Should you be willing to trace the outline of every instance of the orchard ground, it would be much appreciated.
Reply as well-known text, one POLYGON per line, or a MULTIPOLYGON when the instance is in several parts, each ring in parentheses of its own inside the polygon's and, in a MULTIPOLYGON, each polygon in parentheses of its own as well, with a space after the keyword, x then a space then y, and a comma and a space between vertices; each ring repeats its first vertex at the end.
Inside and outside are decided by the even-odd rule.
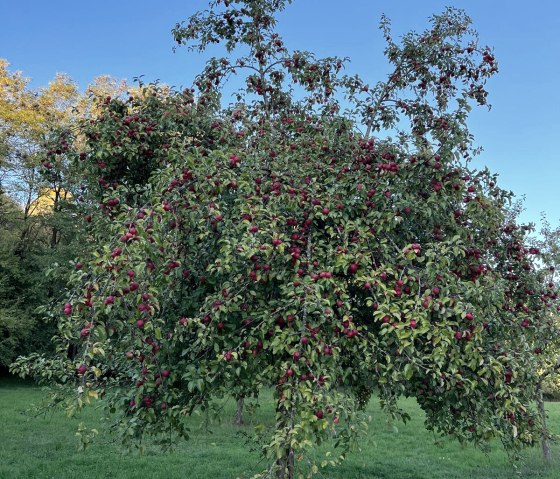
MULTIPOLYGON (((225 402, 222 422, 213 422, 207 430, 202 417, 193 419, 190 442, 179 442, 172 452, 167 453, 147 444, 144 454, 124 452, 111 435, 103 433, 104 427, 101 412, 93 407, 87 408, 80 418, 68 420, 62 411, 55 411, 33 418, 24 413, 34 404, 39 404, 46 396, 46 392, 35 384, 0 377, 0 479, 37 478, 160 478, 217 479, 246 478, 263 469, 258 452, 251 452, 245 441, 245 434, 251 434, 256 423, 273 425, 274 407, 271 394, 262 394, 259 407, 253 415, 246 414, 246 426, 233 426, 235 404, 233 399, 225 402), (74 434, 80 422, 84 422, 87 427, 99 429, 100 434, 85 451, 78 451, 74 434)), ((412 417, 410 423, 390 425, 373 398, 368 409, 372 418, 367 436, 363 440, 362 450, 352 453, 341 466, 322 470, 322 478, 343 479, 487 479, 534 478, 557 479, 560 473, 560 445, 554 444, 552 453, 555 460, 549 467, 543 463, 540 448, 524 451, 522 460, 512 464, 498 442, 491 444, 488 452, 483 452, 470 445, 463 447, 451 438, 439 439, 424 429, 423 416, 414 399, 401 400, 401 405, 412 417)), ((548 402, 547 407, 552 432, 560 435, 560 402, 548 402)), ((316 453, 320 459, 320 448, 316 453)))

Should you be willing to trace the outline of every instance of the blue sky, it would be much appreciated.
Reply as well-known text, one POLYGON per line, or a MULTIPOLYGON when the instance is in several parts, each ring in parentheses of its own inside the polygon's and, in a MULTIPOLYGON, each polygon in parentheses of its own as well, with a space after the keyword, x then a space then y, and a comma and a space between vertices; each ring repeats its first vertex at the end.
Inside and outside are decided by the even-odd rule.
MULTIPOLYGON (((328 55, 349 56, 352 60, 348 71, 358 73, 373 84, 389 69, 382 55, 384 43, 377 26, 382 12, 391 18, 395 34, 424 29, 430 15, 441 12, 447 6, 463 7, 471 17, 483 43, 493 46, 500 65, 500 73, 489 83, 491 111, 476 109, 471 117, 472 130, 484 151, 475 164, 499 173, 501 186, 525 197, 524 221, 538 221, 544 211, 553 225, 560 225, 560 156, 557 145, 560 138, 560 61, 560 2, 549 0, 532 1, 432 0, 296 0, 279 18, 279 29, 289 47, 328 55)), ((8 59, 13 70, 20 70, 33 79, 33 86, 45 85, 57 72, 68 73, 83 89, 93 77, 103 74, 129 79, 141 75, 148 81, 157 79, 176 86, 187 86, 203 64, 203 58, 183 50, 173 53, 173 42, 170 31, 174 24, 207 5, 206 0, 165 0, 161 2, 142 0, 98 0, 94 2, 23 0, 17 1, 1 0, 0 57, 8 59)))

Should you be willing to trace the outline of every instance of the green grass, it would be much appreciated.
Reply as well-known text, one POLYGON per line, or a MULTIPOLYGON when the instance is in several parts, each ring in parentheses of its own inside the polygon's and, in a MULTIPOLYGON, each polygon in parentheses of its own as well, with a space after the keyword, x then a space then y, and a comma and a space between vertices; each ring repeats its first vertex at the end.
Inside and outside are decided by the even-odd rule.
MULTIPOLYGON (((250 452, 239 431, 251 432, 254 422, 271 419, 273 408, 269 396, 265 396, 256 417, 242 428, 232 425, 234 401, 227 402, 224 412, 225 420, 213 426, 211 433, 202 428, 199 421, 193 425, 191 441, 179 444, 172 453, 161 453, 157 448, 148 448, 144 455, 124 452, 110 435, 100 435, 86 451, 77 451, 75 434, 80 420, 90 427, 103 428, 100 411, 90 407, 79 419, 67 419, 60 410, 32 419, 24 411, 42 400, 46 393, 35 385, 10 379, 0 379, 0 479, 32 478, 79 479, 108 478, 148 478, 227 479, 250 476, 264 467, 257 452, 250 452)), ((413 400, 403 400, 402 405, 414 418, 406 425, 398 425, 398 434, 389 428, 383 414, 373 400, 369 409, 373 418, 368 437, 364 438, 362 450, 354 452, 341 466, 323 470, 320 477, 332 479, 484 479, 538 478, 560 479, 560 446, 553 445, 553 454, 557 461, 550 466, 543 465, 539 448, 526 451, 523 460, 513 465, 496 443, 487 455, 472 447, 463 447, 451 440, 444 440, 442 445, 434 445, 434 437, 423 428, 423 414, 413 400)), ((547 403, 553 433, 560 434, 560 403, 547 403)))

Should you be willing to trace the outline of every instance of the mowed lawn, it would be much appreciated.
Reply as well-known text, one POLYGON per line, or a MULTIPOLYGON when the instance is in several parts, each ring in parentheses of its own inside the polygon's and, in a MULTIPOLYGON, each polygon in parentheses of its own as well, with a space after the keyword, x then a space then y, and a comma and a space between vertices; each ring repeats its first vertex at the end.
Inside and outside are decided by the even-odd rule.
MULTIPOLYGON (((0 380, 0 479, 30 478, 79 479, 111 478, 142 479, 160 478, 215 479, 248 478, 265 467, 256 451, 251 452, 243 436, 258 422, 270 422, 273 417, 273 407, 270 396, 265 394, 256 415, 248 417, 248 424, 242 427, 233 426, 234 401, 229 401, 225 407, 222 423, 212 425, 209 432, 199 422, 193 424, 191 441, 180 443, 171 453, 163 453, 155 447, 148 447, 144 454, 124 452, 114 437, 101 433, 86 451, 78 451, 75 435, 79 422, 83 422, 90 428, 96 427, 102 432, 104 427, 100 411, 91 408, 78 419, 69 419, 59 410, 40 417, 31 418, 23 412, 43 399, 46 394, 42 389, 31 384, 5 378, 0 380)), ((523 460, 512 464, 496 442, 486 454, 472 447, 464 447, 446 438, 436 446, 433 435, 423 428, 423 414, 413 400, 403 400, 402 405, 413 418, 407 425, 398 424, 398 432, 388 425, 376 402, 372 399, 369 409, 373 419, 360 451, 355 451, 340 467, 323 469, 318 477, 332 479, 461 479, 560 478, 560 446, 553 445, 554 464, 547 466, 543 463, 539 448, 526 451, 523 460)), ((552 431, 560 435, 560 403, 547 403, 552 431)))

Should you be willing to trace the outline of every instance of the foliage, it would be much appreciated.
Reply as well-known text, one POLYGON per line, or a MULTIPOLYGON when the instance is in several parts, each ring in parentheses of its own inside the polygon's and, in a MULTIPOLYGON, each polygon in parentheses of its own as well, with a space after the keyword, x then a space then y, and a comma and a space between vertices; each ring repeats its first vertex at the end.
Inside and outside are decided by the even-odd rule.
MULTIPOLYGON (((560 260, 560 228, 552 228, 549 222, 543 217, 539 238, 535 240, 535 246, 542 254, 542 260, 539 265, 543 276, 543 282, 547 290, 546 297, 556 301, 559 282, 560 260)), ((543 344, 539 345, 539 351, 541 359, 539 366, 539 374, 542 381, 542 387, 544 395, 549 398, 559 400, 560 396, 560 333, 560 308, 550 312, 550 317, 556 326, 555 334, 550 335, 543 344)))
MULTIPOLYGON (((80 223, 76 225, 72 191, 80 193, 76 183, 84 179, 78 173, 68 169, 64 157, 69 145, 63 141, 76 118, 77 112, 91 117, 95 113, 91 96, 80 96, 74 83, 66 75, 59 75, 45 88, 31 89, 28 80, 19 72, 10 72, 8 61, 0 59, 0 326, 0 368, 4 369, 19 355, 52 350, 51 338, 57 329, 54 322, 44 321, 50 300, 60 301, 60 293, 65 289, 70 263, 83 249, 80 223), (53 150, 48 149, 51 144, 57 145, 53 150)), ((99 78, 89 88, 93 94, 118 91, 114 82, 107 78, 99 78)))
MULTIPOLYGON (((22 303, 16 299, 21 288, 21 281, 17 273, 17 262, 12 255, 6 253, 4 247, 0 250, 0 338, 0 365, 7 366, 20 354, 28 352, 20 347, 27 341, 32 328, 28 317, 22 313, 22 303)), ((13 244, 18 237, 14 225, 19 212, 17 207, 4 194, 0 198, 0 245, 13 244)))
POLYGON ((44 150, 43 145, 55 127, 66 127, 72 119, 72 106, 78 95, 75 85, 65 76, 59 75, 45 88, 35 90, 29 89, 29 80, 19 72, 9 72, 7 60, 0 60, 0 141, 2 148, 0 155, 0 221, 3 227, 0 244, 0 294, 2 306, 0 310, 0 367, 5 368, 20 354, 26 354, 37 350, 46 351, 51 349, 50 339, 56 329, 54 324, 45 324, 42 314, 37 313, 36 308, 45 304, 54 292, 52 278, 46 281, 44 277, 46 269, 64 256, 53 256, 53 249, 64 240, 52 226, 52 211, 61 212, 63 200, 57 201, 61 188, 60 184, 49 184, 41 174, 41 156, 44 150), (38 203, 40 192, 49 190, 53 196, 52 206, 49 211, 39 212, 38 203))
POLYGON ((286 4, 277 0, 218 1, 174 30, 174 39, 203 51, 208 44, 223 41, 229 53, 240 47, 242 57, 211 59, 191 90, 177 92, 148 85, 140 90, 145 101, 107 98, 96 120, 83 122, 80 130, 88 140, 83 151, 73 151, 70 137, 68 154, 98 181, 103 200, 86 214, 92 236, 101 246, 72 276, 68 299, 60 314, 59 356, 51 361, 35 356, 17 361, 12 370, 79 386, 76 405, 104 395, 126 441, 139 440, 148 433, 168 442, 172 431, 186 438, 188 415, 208 408, 214 398, 273 386, 277 417, 273 429, 256 428, 270 466, 263 474, 291 478, 312 446, 332 440, 338 453, 309 468, 310 474, 345 457, 367 425, 362 411, 375 388, 386 412, 407 419, 397 406, 398 396, 414 396, 426 413, 427 428, 479 444, 496 436, 511 449, 538 441, 538 419, 531 408, 536 367, 534 344, 554 328, 547 312, 556 299, 546 297, 531 258, 539 253, 525 246, 527 229, 508 222, 504 209, 511 195, 497 187, 489 171, 473 171, 465 160, 476 152, 466 123, 471 103, 486 104, 486 80, 498 70, 490 49, 481 47, 465 13, 450 9, 432 19, 430 28, 422 34, 410 33, 395 43, 386 18, 381 23, 394 73, 371 89, 361 78, 342 76, 343 60, 287 51, 274 29, 274 14, 286 4), (230 107, 220 108, 220 87, 230 74, 248 72, 245 88, 230 107), (342 113, 342 99, 352 107, 342 113), (69 346, 79 352, 68 358, 69 346))
POLYGON ((46 88, 33 90, 28 87, 29 79, 24 77, 20 72, 11 72, 7 61, 0 58, 0 142, 3 146, 0 159, 0 184, 3 190, 25 208, 37 197, 38 169, 39 164, 37 154, 54 125, 61 127, 68 124, 72 117, 72 107, 78 96, 76 85, 67 77, 59 74, 46 88))

